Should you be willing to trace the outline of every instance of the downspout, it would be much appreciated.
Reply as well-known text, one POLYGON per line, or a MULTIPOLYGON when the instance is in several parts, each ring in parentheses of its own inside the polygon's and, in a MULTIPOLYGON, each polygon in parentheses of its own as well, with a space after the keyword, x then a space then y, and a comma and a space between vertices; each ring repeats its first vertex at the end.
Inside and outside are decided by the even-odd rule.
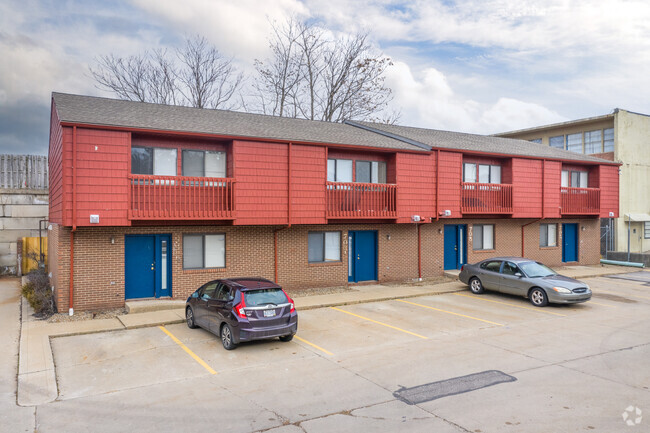
POLYGON ((292 144, 290 141, 288 144, 288 181, 287 190, 288 194, 287 217, 287 225, 283 227, 274 230, 274 280, 277 284, 278 280, 278 233, 283 230, 289 229, 291 227, 292 215, 292 169, 292 144))
POLYGON ((74 234, 77 228, 76 219, 76 179, 77 169, 76 165, 77 159, 77 127, 73 125, 72 152, 72 167, 73 171, 72 188, 72 229, 70 235, 70 265, 69 288, 69 314, 71 317, 74 313, 73 304, 74 289, 73 291, 74 279, 74 234))
POLYGON ((421 255, 421 224, 417 223, 416 224, 417 230, 418 250, 418 280, 422 282, 422 276, 421 255))
POLYGON ((436 162, 436 185, 435 204, 435 208, 436 222, 439 221, 439 180, 440 178, 439 173, 439 169, 440 163, 439 165, 440 157, 440 149, 437 149, 436 162))

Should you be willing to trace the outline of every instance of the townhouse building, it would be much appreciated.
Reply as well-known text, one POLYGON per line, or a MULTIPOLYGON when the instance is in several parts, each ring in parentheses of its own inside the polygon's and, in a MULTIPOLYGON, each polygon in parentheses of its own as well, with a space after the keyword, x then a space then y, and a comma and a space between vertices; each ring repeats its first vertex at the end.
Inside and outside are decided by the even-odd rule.
MULTIPOLYGON (((604 256, 607 251, 646 253, 650 253, 650 116, 621 109, 616 109, 610 114, 497 134, 498 136, 528 140, 541 144, 582 154, 599 157, 620 163, 620 218, 604 216, 601 231, 602 243, 601 252, 604 256)), ((563 184, 573 186, 581 181, 574 179, 563 179, 563 184)), ((618 254, 615 258, 626 261, 626 255, 618 254)), ((635 253, 636 261, 645 261, 642 257, 635 253)))
POLYGON ((290 288, 340 286, 371 281, 387 282, 429 278, 494 255, 526 256, 552 265, 599 263, 599 217, 618 216, 618 163, 514 139, 360 122, 331 123, 225 111, 172 106, 54 93, 51 110, 49 252, 51 278, 59 311, 120 307, 129 299, 169 297, 182 300, 207 280, 239 276, 261 276, 290 288), (561 185, 565 176, 581 180, 578 187, 561 185))

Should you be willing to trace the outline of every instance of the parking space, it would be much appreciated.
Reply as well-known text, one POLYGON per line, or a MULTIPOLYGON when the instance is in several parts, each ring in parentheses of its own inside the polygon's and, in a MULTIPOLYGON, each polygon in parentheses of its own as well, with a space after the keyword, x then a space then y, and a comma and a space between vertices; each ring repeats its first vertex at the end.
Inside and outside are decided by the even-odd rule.
MULTIPOLYGON (((488 370, 499 370, 518 378, 517 384, 504 384, 448 399, 458 403, 492 395, 497 390, 516 390, 516 394, 531 392, 533 384, 518 382, 542 380, 541 369, 571 383, 579 379, 565 377, 567 368, 583 379, 591 375, 599 378, 594 385, 600 393, 610 380, 616 382, 616 395, 628 393, 631 398, 644 400, 649 404, 650 369, 644 367, 625 379, 616 373, 618 365, 632 365, 647 354, 650 341, 650 291, 644 292, 644 282, 596 278, 588 281, 594 292, 593 301, 582 304, 535 308, 524 298, 491 293, 476 295, 466 292, 300 311, 299 332, 292 342, 285 343, 275 340, 243 344, 233 351, 224 350, 218 337, 200 329, 190 329, 184 324, 52 339, 59 391, 59 404, 67 402, 74 407, 83 399, 108 400, 121 396, 132 398, 134 390, 140 390, 150 397, 165 399, 170 392, 180 410, 212 390, 246 400, 243 411, 268 411, 269 417, 244 427, 233 421, 233 431, 249 431, 287 424, 322 425, 312 420, 326 416, 358 426, 358 421, 334 415, 386 404, 393 408, 395 390, 488 370), (186 402, 171 389, 193 389, 186 402)), ((456 423, 453 406, 445 402, 442 406, 426 403, 421 406, 427 417, 438 409, 456 423)), ((547 398, 565 386, 552 378, 542 394, 547 398)), ((631 402, 621 402, 622 409, 631 402)))

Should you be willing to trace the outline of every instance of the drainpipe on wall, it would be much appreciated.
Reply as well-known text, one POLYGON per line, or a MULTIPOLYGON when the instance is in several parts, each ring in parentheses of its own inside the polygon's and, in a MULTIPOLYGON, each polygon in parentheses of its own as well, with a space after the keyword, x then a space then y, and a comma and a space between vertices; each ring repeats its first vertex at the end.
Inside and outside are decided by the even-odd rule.
POLYGON ((74 234, 77 227, 76 222, 76 178, 77 146, 77 127, 73 125, 72 154, 72 166, 73 170, 72 189, 72 229, 70 235, 70 265, 69 288, 69 315, 73 316, 74 312, 73 303, 74 292, 73 288, 74 282, 74 234))
POLYGON ((440 178, 439 173, 439 169, 440 163, 439 165, 440 157, 440 149, 437 149, 436 162, 436 186, 435 205, 435 209, 436 221, 439 221, 439 180, 440 178))
POLYGON ((291 171, 292 163, 292 159, 291 155, 292 151, 292 144, 290 141, 288 144, 288 187, 287 185, 288 197, 287 216, 288 218, 286 226, 274 230, 274 274, 275 282, 278 283, 278 233, 283 230, 289 229, 291 227, 292 215, 292 205, 291 201, 292 197, 292 187, 291 189, 292 181, 291 171))
POLYGON ((418 250, 418 280, 422 282, 422 276, 421 255, 421 224, 417 223, 416 224, 417 230, 418 250))

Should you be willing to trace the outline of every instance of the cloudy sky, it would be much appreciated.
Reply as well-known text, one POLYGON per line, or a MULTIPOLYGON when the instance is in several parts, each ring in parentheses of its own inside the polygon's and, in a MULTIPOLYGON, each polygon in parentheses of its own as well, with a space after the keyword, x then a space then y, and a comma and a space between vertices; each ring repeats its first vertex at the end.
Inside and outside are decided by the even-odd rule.
POLYGON ((234 57, 240 70, 252 73, 254 60, 266 58, 271 21, 281 21, 292 15, 311 20, 339 34, 368 30, 374 47, 395 61, 386 78, 394 93, 393 108, 402 112, 399 124, 485 134, 610 113, 615 107, 650 114, 650 3, 646 0, 541 0, 422 0, 408 1, 386 0, 123 0, 107 1, 55 0, 3 0, 0 4, 0 153, 47 153, 51 91, 104 96, 112 95, 96 88, 88 70, 98 56, 112 54, 123 56, 139 53, 146 49, 178 46, 187 34, 201 33, 225 55, 234 57))

